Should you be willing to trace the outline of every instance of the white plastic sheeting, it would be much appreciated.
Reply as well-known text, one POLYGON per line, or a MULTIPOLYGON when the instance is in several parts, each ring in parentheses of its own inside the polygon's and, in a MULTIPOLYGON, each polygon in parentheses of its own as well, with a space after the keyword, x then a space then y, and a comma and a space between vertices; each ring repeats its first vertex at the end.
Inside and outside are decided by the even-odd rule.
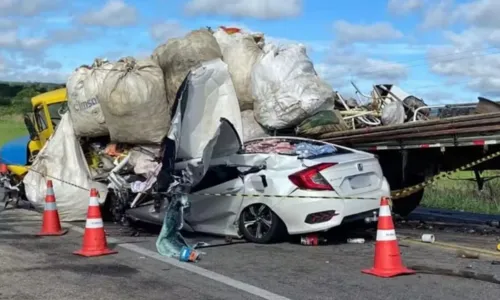
POLYGON ((307 55, 305 45, 291 45, 281 48, 276 47, 268 43, 264 48, 265 54, 263 58, 255 64, 252 74, 252 91, 254 98, 254 110, 256 119, 260 124, 269 129, 282 129, 292 127, 297 125, 306 118, 321 110, 333 109, 334 103, 334 93, 331 86, 319 78, 310 59, 307 55))
POLYGON ((73 129, 73 123, 69 114, 65 113, 55 133, 40 152, 33 163, 30 170, 23 180, 28 200, 37 208, 42 209, 44 204, 46 192, 46 184, 48 179, 52 180, 54 189, 59 216, 62 221, 78 221, 85 220, 89 201, 90 192, 90 188, 96 188, 100 192, 100 196, 99 200, 103 203, 107 195, 107 186, 91 180, 88 166, 81 147, 73 129))
MULTIPOLYGON (((232 124, 241 139, 243 131, 239 106, 235 91, 229 74, 227 65, 220 59, 215 59, 203 63, 189 74, 186 93, 188 98, 186 103, 185 116, 182 121, 182 128, 179 139, 179 146, 176 158, 185 160, 197 158, 202 158, 204 150, 216 133, 220 125, 220 119, 225 118, 232 124)), ((174 119, 172 123, 176 123, 174 119)))

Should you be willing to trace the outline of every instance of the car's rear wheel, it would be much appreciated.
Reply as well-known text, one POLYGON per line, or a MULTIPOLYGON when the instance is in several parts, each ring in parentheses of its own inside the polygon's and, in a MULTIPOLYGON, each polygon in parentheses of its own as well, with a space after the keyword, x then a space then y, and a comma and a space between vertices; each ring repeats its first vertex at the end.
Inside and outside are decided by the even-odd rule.
POLYGON ((239 230, 248 241, 261 244, 269 243, 277 240, 283 236, 286 230, 283 222, 266 204, 252 204, 244 209, 241 214, 239 220, 239 230))

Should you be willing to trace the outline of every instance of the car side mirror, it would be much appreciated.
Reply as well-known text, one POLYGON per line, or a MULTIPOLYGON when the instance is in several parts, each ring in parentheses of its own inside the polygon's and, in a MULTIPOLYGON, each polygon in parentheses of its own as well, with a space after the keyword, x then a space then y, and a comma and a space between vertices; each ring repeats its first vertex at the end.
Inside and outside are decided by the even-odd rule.
POLYGON ((31 140, 36 140, 38 139, 38 135, 33 122, 30 114, 25 114, 24 117, 24 122, 28 132, 31 140))

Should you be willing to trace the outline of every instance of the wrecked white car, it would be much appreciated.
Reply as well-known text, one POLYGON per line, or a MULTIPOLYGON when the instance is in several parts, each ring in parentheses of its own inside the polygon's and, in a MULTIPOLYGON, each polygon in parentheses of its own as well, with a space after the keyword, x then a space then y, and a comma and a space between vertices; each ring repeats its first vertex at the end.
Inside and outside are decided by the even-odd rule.
POLYGON ((151 187, 153 200, 141 203, 135 200, 126 213, 132 220, 162 224, 169 200, 168 192, 172 182, 183 176, 190 185, 183 190, 189 203, 182 214, 183 223, 178 226, 186 230, 235 237, 244 236, 247 240, 257 243, 268 243, 286 233, 301 234, 328 230, 346 221, 373 216, 373 212, 379 209, 380 197, 390 195, 390 188, 382 173, 378 160, 371 154, 312 140, 289 137, 276 137, 253 140, 242 143, 241 115, 226 65, 219 59, 202 64, 200 68, 190 73, 179 90, 176 106, 169 135, 163 145, 162 155, 154 175, 138 194, 148 194, 151 187))

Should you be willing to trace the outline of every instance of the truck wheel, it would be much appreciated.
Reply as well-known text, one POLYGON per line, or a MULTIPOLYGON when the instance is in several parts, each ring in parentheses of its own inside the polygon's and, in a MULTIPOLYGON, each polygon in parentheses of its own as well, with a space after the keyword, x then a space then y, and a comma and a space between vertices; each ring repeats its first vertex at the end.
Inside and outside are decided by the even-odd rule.
POLYGON ((424 194, 424 189, 422 189, 417 192, 402 198, 397 199, 393 200, 393 209, 392 207, 393 212, 398 214, 403 217, 407 216, 408 215, 419 206, 424 194))

